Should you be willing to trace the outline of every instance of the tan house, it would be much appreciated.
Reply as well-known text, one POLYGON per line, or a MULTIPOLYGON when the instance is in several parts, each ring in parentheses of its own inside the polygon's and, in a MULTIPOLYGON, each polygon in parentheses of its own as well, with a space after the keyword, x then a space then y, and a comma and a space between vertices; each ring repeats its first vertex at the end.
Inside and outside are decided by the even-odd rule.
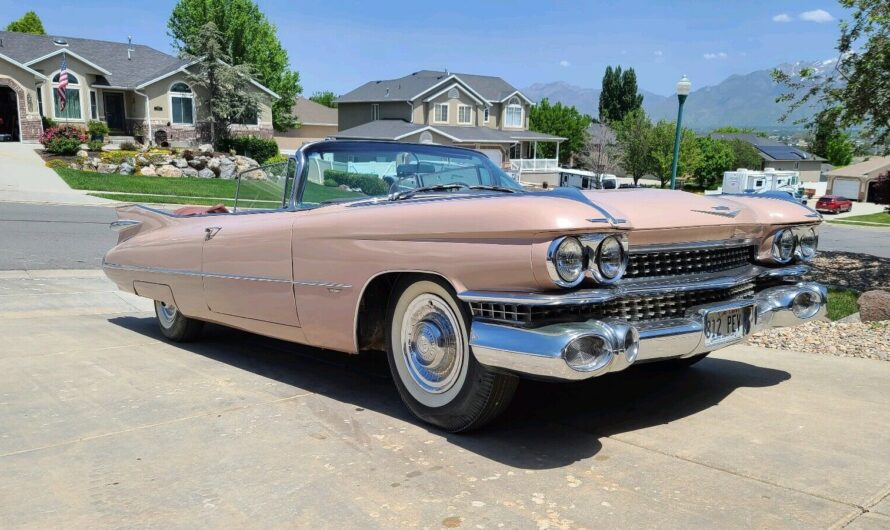
POLYGON ((452 144, 480 150, 506 169, 521 173, 524 181, 558 180, 558 147, 564 138, 528 130, 529 109, 534 103, 520 91, 499 77, 424 70, 396 79, 369 82, 337 98, 339 131, 335 137, 343 139, 373 139, 428 143, 452 144), (556 156, 552 158, 538 157, 538 145, 541 141, 556 144, 556 156))
POLYGON ((302 97, 298 97, 292 110, 293 116, 299 121, 299 126, 283 132, 276 131, 274 138, 282 150, 286 152, 294 151, 300 148, 303 144, 317 141, 334 136, 338 129, 338 109, 328 107, 302 97))
MULTIPOLYGON (((90 120, 105 120, 114 135, 143 136, 147 141, 189 144, 207 140, 207 109, 202 103, 202 90, 192 85, 187 74, 194 64, 146 46, 78 38, 0 32, 0 115, 3 119, 0 131, 14 141, 33 142, 38 140, 42 132, 42 117, 82 127, 90 120), (57 88, 62 61, 66 62, 69 84, 66 91, 67 104, 62 110, 57 88)), ((252 134, 264 137, 272 137, 272 100, 279 98, 275 93, 251 79, 251 89, 256 91, 261 101, 259 114, 233 128, 236 134, 252 134)))
POLYGON ((827 173, 828 181, 827 194, 836 195, 859 201, 874 202, 873 195, 878 178, 885 175, 890 175, 890 157, 879 157, 875 156, 859 163, 833 170, 827 173))
POLYGON ((753 134, 715 133, 710 138, 728 140, 741 140, 750 143, 758 152, 762 159, 761 170, 768 168, 784 171, 798 171, 802 183, 822 182, 822 166, 825 159, 792 146, 753 134))

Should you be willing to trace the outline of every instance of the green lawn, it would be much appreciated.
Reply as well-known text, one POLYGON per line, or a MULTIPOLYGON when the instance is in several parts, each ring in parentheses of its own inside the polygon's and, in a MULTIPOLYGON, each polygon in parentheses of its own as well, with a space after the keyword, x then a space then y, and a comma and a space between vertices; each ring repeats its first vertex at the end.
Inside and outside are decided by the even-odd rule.
POLYGON ((829 222, 842 224, 845 223, 850 224, 869 223, 886 225, 890 225, 890 213, 884 212, 879 212, 877 213, 845 217, 840 219, 829 219, 829 222))
MULTIPOLYGON (((91 195, 128 202, 210 205, 221 203, 231 205, 234 198, 237 184, 236 180, 208 179, 189 177, 176 178, 95 173, 63 168, 54 169, 66 183, 73 189, 101 192, 118 192, 126 195, 91 193, 91 195)), ((243 180, 241 194, 242 199, 268 202, 273 205, 279 201, 282 191, 280 187, 266 181, 243 180)), ((316 203, 328 200, 357 197, 361 194, 309 182, 304 193, 303 201, 316 203)))
POLYGON ((857 302, 859 294, 857 291, 843 288, 829 287, 827 315, 830 320, 834 321, 855 313, 859 312, 859 307, 857 302))

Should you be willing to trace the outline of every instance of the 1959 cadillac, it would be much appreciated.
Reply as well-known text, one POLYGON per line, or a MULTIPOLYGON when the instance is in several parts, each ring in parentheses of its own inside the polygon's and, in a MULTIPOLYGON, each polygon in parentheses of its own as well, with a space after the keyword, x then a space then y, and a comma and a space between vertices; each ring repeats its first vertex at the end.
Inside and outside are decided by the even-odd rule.
POLYGON ((574 381, 620 371, 635 363, 658 361, 684 367, 765 327, 793 325, 823 316, 828 292, 819 284, 800 281, 816 251, 819 214, 797 203, 754 195, 705 197, 678 191, 643 189, 526 191, 480 152, 444 146, 366 141, 327 141, 304 146, 287 164, 241 176, 235 211, 165 212, 141 206, 123 206, 113 227, 120 232, 119 243, 105 255, 104 272, 122 289, 154 300, 161 332, 174 341, 198 338, 203 322, 213 322, 284 340, 345 352, 385 350, 398 392, 414 415, 447 431, 466 430, 484 425, 507 406, 521 376, 574 381))

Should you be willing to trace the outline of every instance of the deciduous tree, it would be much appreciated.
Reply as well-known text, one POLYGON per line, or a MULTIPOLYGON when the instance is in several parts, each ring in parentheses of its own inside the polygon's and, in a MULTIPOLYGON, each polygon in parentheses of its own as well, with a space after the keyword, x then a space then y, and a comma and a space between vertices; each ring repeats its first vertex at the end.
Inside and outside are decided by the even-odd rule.
POLYGON ((46 33, 41 20, 34 11, 28 11, 19 19, 8 24, 5 31, 14 32, 27 33, 39 35, 45 35, 46 33))
POLYGON ((840 133, 835 135, 828 140, 825 156, 831 165, 839 167, 849 165, 853 157, 853 146, 848 135, 844 133, 840 133))
POLYGON ((623 71, 620 65, 614 68, 607 66, 602 82, 602 88, 599 100, 599 119, 603 124, 622 120, 626 114, 642 106, 643 96, 638 94, 638 90, 635 72, 633 68, 623 71))
POLYGON ((699 161, 693 172, 698 183, 702 188, 709 189, 717 182, 722 180, 723 173, 734 168, 734 152, 727 141, 713 139, 706 136, 696 138, 697 147, 699 154, 699 161))
POLYGON ((789 106, 786 115, 808 103, 816 103, 825 108, 839 108, 838 120, 841 126, 864 125, 870 135, 880 142, 885 142, 890 136, 890 92, 887 88, 887 81, 890 77, 890 3, 886 0, 838 0, 842 7, 852 12, 850 18, 839 23, 840 35, 837 43, 838 59, 834 68, 820 70, 805 68, 798 72, 773 71, 773 78, 787 87, 788 91, 777 98, 777 102, 787 102, 789 106))
MULTIPOLYGON (((652 172, 661 181, 661 188, 670 183, 674 150, 674 142, 676 123, 661 120, 652 128, 652 146, 651 150, 653 159, 652 172)), ((698 166, 699 162, 699 153, 695 134, 692 130, 684 128, 681 133, 680 147, 677 176, 680 177, 693 174, 698 166)))
MULTIPOLYGON (((566 138, 560 145, 560 163, 567 163, 572 156, 580 152, 584 146, 586 139, 586 130, 591 122, 590 116, 580 113, 574 106, 568 107, 558 102, 552 106, 548 99, 544 98, 536 105, 532 106, 529 115, 529 130, 566 138)), ((555 146, 549 142, 538 145, 538 151, 546 157, 555 156, 555 146)))
POLYGON ((652 124, 641 107, 626 114, 622 120, 614 123, 620 160, 619 164, 624 170, 626 174, 632 177, 636 186, 641 177, 650 172, 653 165, 652 150, 652 124))
POLYGON ((733 163, 731 169, 735 169, 744 168, 752 170, 761 170, 763 163, 763 159, 760 155, 758 150, 749 143, 743 140, 734 139, 736 140, 727 140, 726 143, 733 153, 733 163))
POLYGON ((332 91, 316 91, 309 98, 310 100, 330 108, 337 108, 337 101, 336 103, 337 95, 332 91))
POLYGON ((174 40, 174 45, 183 55, 200 56, 195 46, 196 38, 208 22, 213 21, 222 38, 224 51, 234 65, 249 65, 257 81, 277 93, 281 98, 272 102, 273 124, 277 130, 284 130, 295 125, 296 121, 291 111, 297 97, 302 91, 298 72, 290 69, 288 54, 279 41, 276 28, 252 0, 179 0, 168 21, 168 33, 174 40))

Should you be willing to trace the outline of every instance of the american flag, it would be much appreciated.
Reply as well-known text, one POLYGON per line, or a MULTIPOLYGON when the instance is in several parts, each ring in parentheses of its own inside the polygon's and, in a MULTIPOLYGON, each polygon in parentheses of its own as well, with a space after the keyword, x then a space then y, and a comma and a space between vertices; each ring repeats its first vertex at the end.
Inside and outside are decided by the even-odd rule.
POLYGON ((62 58, 60 70, 58 78, 58 84, 57 88, 59 104, 59 110, 64 112, 67 100, 66 95, 66 91, 68 83, 67 63, 64 54, 62 58))

